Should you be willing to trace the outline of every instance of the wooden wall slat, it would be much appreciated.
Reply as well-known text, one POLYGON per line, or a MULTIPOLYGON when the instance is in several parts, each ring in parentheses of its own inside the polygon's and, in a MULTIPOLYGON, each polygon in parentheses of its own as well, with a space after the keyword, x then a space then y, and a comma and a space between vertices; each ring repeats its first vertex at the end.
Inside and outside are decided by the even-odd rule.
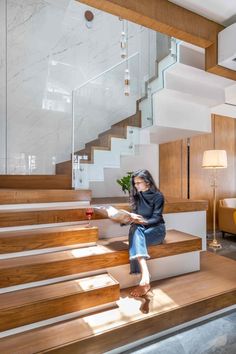
MULTIPOLYGON (((197 199, 209 200, 209 206, 207 216, 208 229, 212 230, 212 204, 213 192, 210 183, 210 178, 212 171, 201 168, 203 153, 205 150, 218 149, 226 150, 228 158, 228 168, 223 170, 218 170, 217 173, 218 186, 217 191, 217 200, 229 197, 236 197, 236 120, 232 118, 216 115, 212 115, 212 133, 195 136, 190 138, 190 197, 192 200, 197 199)), ((164 194, 176 196, 181 195, 181 188, 180 177, 182 180, 182 186, 185 185, 185 176, 183 172, 186 168, 183 155, 186 155, 186 140, 180 140, 178 141, 160 145, 160 187, 164 194), (181 162, 183 167, 182 174, 180 171, 181 162), (182 143, 182 151, 180 154, 180 147, 182 143)), ((182 191, 184 191, 183 186, 182 191)))
POLYGON ((160 173, 159 178, 159 182, 160 190, 166 195, 178 198, 182 198, 182 162, 181 164, 182 156, 182 141, 181 140, 177 141, 163 144, 160 145, 159 150, 159 169, 160 173))

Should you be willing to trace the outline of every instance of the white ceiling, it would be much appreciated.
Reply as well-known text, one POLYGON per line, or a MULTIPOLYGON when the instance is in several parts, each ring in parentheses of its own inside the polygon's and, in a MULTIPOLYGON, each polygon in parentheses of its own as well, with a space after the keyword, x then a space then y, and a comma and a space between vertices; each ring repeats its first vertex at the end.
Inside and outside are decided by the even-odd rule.
POLYGON ((236 0, 206 0, 202 1, 196 0, 169 0, 169 1, 196 13, 223 25, 227 26, 235 22, 236 22, 236 0))

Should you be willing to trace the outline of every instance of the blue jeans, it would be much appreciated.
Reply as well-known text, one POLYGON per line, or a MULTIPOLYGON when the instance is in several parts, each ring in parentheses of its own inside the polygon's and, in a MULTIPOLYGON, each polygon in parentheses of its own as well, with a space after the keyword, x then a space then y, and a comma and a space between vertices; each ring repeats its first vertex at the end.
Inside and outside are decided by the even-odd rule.
POLYGON ((142 257, 146 259, 150 258, 147 247, 153 245, 157 245, 162 243, 166 235, 166 231, 165 224, 162 223, 156 226, 151 226, 147 228, 142 225, 132 224, 129 231, 129 247, 130 269, 130 274, 135 273, 140 273, 140 267, 137 258, 142 257))

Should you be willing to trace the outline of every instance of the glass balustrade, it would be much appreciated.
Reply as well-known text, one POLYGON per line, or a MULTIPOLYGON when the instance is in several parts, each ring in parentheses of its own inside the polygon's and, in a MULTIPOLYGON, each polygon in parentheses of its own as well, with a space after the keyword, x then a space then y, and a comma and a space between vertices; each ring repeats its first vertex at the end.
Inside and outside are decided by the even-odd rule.
MULTIPOLYGON (((86 30, 82 33, 75 32, 77 16, 84 11, 75 4, 57 6, 56 16, 54 3, 40 10, 40 6, 29 1, 26 7, 3 0, 0 4, 0 174, 73 174, 72 185, 76 188, 88 188, 91 181, 103 181, 105 168, 119 168, 121 156, 135 155, 140 139, 140 130, 153 124, 152 100, 154 93, 163 87, 164 77, 163 72, 176 61, 176 43, 168 37, 139 25, 130 23, 128 37, 129 57, 110 67, 121 58, 119 38, 121 29, 119 19, 115 17, 108 17, 113 26, 112 33, 109 38, 106 25, 110 28, 105 20, 100 23, 101 38, 99 42, 95 42, 95 32, 86 30), (37 29, 42 19, 46 19, 43 24, 40 36, 37 29), (100 76, 96 74, 108 67, 100 76), (93 78, 84 83, 86 77, 93 78)), ((100 13, 104 18, 109 15, 100 13)))
POLYGON ((120 156, 134 153, 135 146, 138 142, 138 130, 140 126, 140 115, 138 109, 138 100, 140 96, 139 81, 139 53, 135 53, 110 69, 99 75, 73 91, 73 139, 72 144, 73 166, 73 179, 75 188, 89 188, 89 181, 99 181, 104 179, 104 168, 118 168, 120 164, 120 156))
MULTIPOLYGON (((175 63, 177 59, 177 45, 176 40, 160 34, 155 33, 155 41, 156 49, 155 58, 149 54, 147 60, 148 66, 151 60, 155 62, 156 69, 154 73, 147 67, 145 76, 140 74, 140 53, 136 53, 103 73, 95 77, 74 90, 72 96, 73 103, 72 114, 73 118, 72 147, 72 182, 74 188, 89 188, 91 182, 104 181, 105 168, 120 168, 121 156, 135 155, 136 149, 140 141, 140 133, 142 129, 153 125, 153 95, 164 87, 166 69, 175 63)), ((148 52, 151 49, 147 47, 148 52)), ((151 42, 149 39, 149 47, 151 42)))

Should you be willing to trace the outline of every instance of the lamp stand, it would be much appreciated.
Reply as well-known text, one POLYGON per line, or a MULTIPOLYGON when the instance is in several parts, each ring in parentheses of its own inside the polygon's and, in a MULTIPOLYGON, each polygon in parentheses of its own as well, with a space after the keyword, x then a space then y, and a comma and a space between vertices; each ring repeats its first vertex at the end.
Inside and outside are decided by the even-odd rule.
POLYGON ((217 186, 216 175, 216 171, 214 168, 213 177, 213 181, 211 185, 213 189, 213 238, 212 242, 209 243, 209 247, 215 249, 221 249, 222 247, 221 245, 216 238, 216 192, 217 186))

